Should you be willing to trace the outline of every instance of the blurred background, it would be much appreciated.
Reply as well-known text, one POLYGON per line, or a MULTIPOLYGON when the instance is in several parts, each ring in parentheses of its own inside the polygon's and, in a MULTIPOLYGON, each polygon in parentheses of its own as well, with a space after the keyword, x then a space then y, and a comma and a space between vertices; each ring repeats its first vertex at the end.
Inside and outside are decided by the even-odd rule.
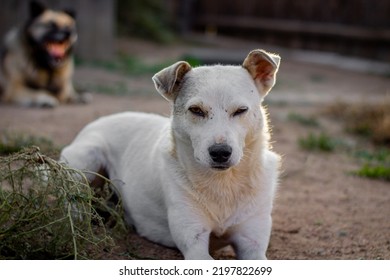
MULTIPOLYGON (((53 109, 22 108, 0 104, 0 156, 9 154, 31 145, 39 146, 43 152, 57 157, 62 147, 70 143, 83 127, 100 116, 129 110, 156 113, 169 116, 171 108, 155 91, 151 78, 156 72, 179 60, 186 60, 193 65, 220 63, 241 64, 249 51, 258 48, 280 54, 282 59, 275 86, 264 102, 270 117, 274 150, 283 156, 281 181, 273 215, 274 223, 268 257, 272 259, 390 259, 390 4, 390 0, 275 0, 269 1, 253 0, 44 0, 48 6, 55 9, 72 8, 76 11, 79 36, 76 51, 76 67, 74 82, 77 90, 92 92, 94 99, 90 105, 66 105, 53 109)), ((108 253, 97 252, 98 258, 109 259, 137 258, 180 259, 181 255, 177 251, 153 244, 130 232, 115 240, 118 246, 108 253)), ((0 0, 0 38, 14 25, 21 26, 27 18, 29 0, 0 0)))
MULTIPOLYGON (((325 3, 320 0, 299 1, 287 0, 264 1, 252 0, 241 1, 237 0, 144 0, 76 0, 72 1, 58 0, 44 0, 51 8, 72 8, 77 11, 78 26, 80 37, 77 53, 84 59, 103 59, 112 55, 115 49, 115 37, 120 36, 138 36, 164 43, 172 42, 176 37, 191 36, 194 32, 210 36, 225 35, 296 49, 334 52, 350 56, 370 58, 390 62, 390 2, 382 0, 330 0, 325 3)), ((0 37, 11 27, 20 23, 20 19, 26 18, 28 0, 1 0, 0 21, 0 37)))

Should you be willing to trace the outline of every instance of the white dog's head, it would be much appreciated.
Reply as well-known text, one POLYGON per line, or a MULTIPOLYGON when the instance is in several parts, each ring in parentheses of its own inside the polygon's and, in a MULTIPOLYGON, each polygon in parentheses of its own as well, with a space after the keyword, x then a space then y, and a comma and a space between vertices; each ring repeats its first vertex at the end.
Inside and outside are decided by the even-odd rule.
POLYGON ((260 106, 263 99, 273 86, 275 82, 275 76, 279 68, 280 57, 261 50, 254 50, 248 54, 242 66, 224 66, 218 65, 193 68, 186 62, 178 62, 156 74, 153 78, 156 88, 161 95, 173 104, 173 130, 177 139, 182 142, 187 149, 186 153, 194 158, 196 163, 204 167, 219 170, 225 170, 238 164, 244 155, 244 148, 258 137, 258 132, 262 131, 265 121, 260 106))

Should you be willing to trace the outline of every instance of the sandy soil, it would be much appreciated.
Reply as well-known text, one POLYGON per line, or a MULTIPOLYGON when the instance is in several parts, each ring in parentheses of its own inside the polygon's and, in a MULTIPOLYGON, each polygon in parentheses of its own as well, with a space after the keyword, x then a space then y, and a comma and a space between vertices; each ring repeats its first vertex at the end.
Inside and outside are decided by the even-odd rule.
MULTIPOLYGON (((268 254, 268 259, 390 259, 390 183, 365 179, 351 175, 350 171, 358 169, 359 163, 355 158, 343 151, 330 153, 308 152, 301 149, 298 144, 298 139, 307 135, 310 131, 315 132, 324 131, 350 145, 354 146, 366 144, 344 132, 342 124, 325 117, 321 112, 328 105, 338 100, 345 100, 349 102, 369 102, 383 100, 390 91, 390 79, 382 77, 302 63, 284 58, 280 70, 277 85, 266 100, 273 130, 274 150, 283 156, 283 172, 273 213, 274 224, 268 254), (321 126, 315 128, 309 128, 287 118, 290 113, 316 117, 321 126)), ((107 87, 115 87, 119 84, 125 89, 122 95, 94 94, 94 101, 88 105, 67 105, 52 109, 31 109, 0 105, 0 131, 13 131, 48 137, 58 145, 65 145, 70 143, 80 129, 99 116, 129 110, 153 112, 169 116, 170 107, 154 90, 150 75, 135 77, 128 77, 102 69, 83 67, 76 70, 75 83, 81 86, 100 85, 107 87)), ((161 259, 182 259, 181 254, 176 250, 159 246, 141 238, 132 231, 119 242, 113 253, 103 258, 124 259, 131 258, 135 255, 139 257, 161 259)), ((129 43, 122 43, 121 47, 150 62, 154 62, 150 54, 153 53, 153 59, 178 58, 185 51, 185 46, 163 47, 140 41, 134 41, 129 43)))

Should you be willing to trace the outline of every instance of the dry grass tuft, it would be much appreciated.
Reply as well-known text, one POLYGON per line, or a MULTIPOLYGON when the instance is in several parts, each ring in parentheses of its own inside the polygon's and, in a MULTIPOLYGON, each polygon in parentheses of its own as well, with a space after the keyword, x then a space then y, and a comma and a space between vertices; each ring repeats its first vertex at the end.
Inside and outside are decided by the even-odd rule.
POLYGON ((97 198, 89 185, 85 176, 81 171, 73 169, 54 160, 40 153, 39 148, 32 147, 4 157, 0 157, 0 259, 81 259, 94 258, 104 250, 109 250, 113 245, 113 241, 109 234, 104 220, 98 213, 99 208, 110 212, 118 221, 117 225, 122 225, 120 213, 113 209, 107 208, 104 198, 97 198))
POLYGON ((376 144, 390 146, 390 98, 387 98, 384 102, 376 104, 350 104, 339 102, 327 108, 326 113, 331 116, 335 117, 345 122, 347 131, 357 134, 365 136, 372 140, 376 144))

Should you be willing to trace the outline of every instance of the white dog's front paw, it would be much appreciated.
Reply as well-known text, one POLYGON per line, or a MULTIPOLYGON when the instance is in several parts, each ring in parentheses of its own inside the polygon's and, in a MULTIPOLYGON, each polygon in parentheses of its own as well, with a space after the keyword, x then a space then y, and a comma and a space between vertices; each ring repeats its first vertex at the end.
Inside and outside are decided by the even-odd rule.
MULTIPOLYGON (((199 236, 199 238, 197 242, 191 243, 191 245, 187 244, 184 246, 178 246, 180 250, 183 254, 185 259, 188 260, 211 260, 213 259, 209 253, 209 246, 208 241, 207 241, 199 236)), ((202 235, 207 235, 203 233, 202 235)))

